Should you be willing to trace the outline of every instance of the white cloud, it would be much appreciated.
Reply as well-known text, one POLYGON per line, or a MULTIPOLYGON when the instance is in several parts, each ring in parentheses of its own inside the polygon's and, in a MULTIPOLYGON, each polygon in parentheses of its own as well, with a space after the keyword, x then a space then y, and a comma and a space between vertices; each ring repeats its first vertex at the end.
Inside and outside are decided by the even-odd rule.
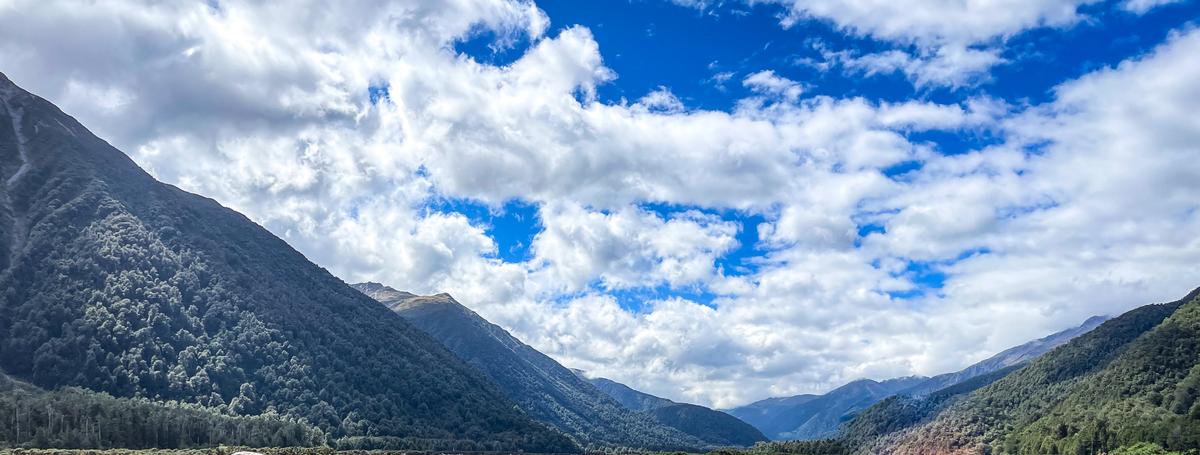
POLYGON ((743 80, 743 86, 761 94, 780 98, 785 101, 789 102, 793 102, 797 101, 803 92, 803 88, 801 84, 795 81, 776 75, 773 70, 764 70, 747 75, 743 80))
POLYGON ((1001 56, 1005 40, 1029 30, 1046 27, 1068 27, 1086 18, 1078 9, 1100 0, 1029 0, 983 1, 930 0, 900 2, 884 0, 746 0, 751 4, 777 4, 786 10, 780 23, 786 28, 804 20, 826 21, 852 34, 900 45, 905 48, 864 55, 842 55, 840 61, 847 69, 868 74, 885 74, 901 71, 919 88, 944 86, 954 88, 972 85, 985 79, 991 68, 1006 61, 1001 56))
MULTIPOLYGON (((229 1, 216 9, 201 5, 107 2, 82 7, 66 2, 29 1, 0 4, 0 68, 25 87, 52 100, 160 177, 241 210, 347 280, 374 279, 418 292, 449 292, 557 359, 674 398, 727 406, 766 396, 818 391, 854 378, 938 373, 1099 314, 1180 295, 1200 277, 1192 266, 1200 256, 1199 231, 1196 107, 1200 32, 1183 32, 1148 57, 1059 86, 1054 102, 1023 109, 982 97, 959 105, 803 95, 802 85, 766 71, 742 80, 757 93, 728 112, 691 109, 667 89, 654 90, 633 105, 600 103, 595 89, 617 76, 604 65, 600 45, 585 27, 550 30, 547 16, 528 1, 460 0, 265 6, 229 1), (496 207, 514 198, 537 205, 541 225, 526 262, 504 262, 487 230, 461 215, 430 208, 439 198, 470 198, 496 207), (499 46, 531 45, 510 66, 489 65, 455 53, 453 43, 483 30, 497 32, 499 46), (998 145, 950 157, 938 153, 938 143, 910 141, 911 134, 931 130, 967 133, 986 129, 1004 138, 998 145), (666 297, 636 312, 623 310, 608 290, 663 286, 715 293, 712 305, 666 297), (947 274, 941 294, 913 300, 892 299, 888 293, 918 289, 905 265, 915 259, 947 274), (717 259, 740 247, 760 248, 747 275, 719 269, 717 259), (748 226, 707 215, 715 210, 762 215, 766 221, 748 226), (882 170, 911 161, 920 166, 899 179, 887 178, 882 170), (735 234, 752 230, 761 237, 759 245, 739 245, 735 234), (367 87, 387 87, 388 97, 372 104, 367 87), (648 202, 681 208, 668 215, 643 208, 648 202), (885 228, 863 238, 857 230, 865 222, 885 228)), ((1032 27, 1071 24, 1080 2, 1030 3, 970 3, 790 2, 791 10, 883 39, 912 43, 930 53, 862 63, 864 71, 894 68, 929 84, 955 84, 962 68, 988 66, 989 44, 1032 27)))
POLYGON ((852 74, 859 73, 869 77, 879 74, 903 73, 917 88, 934 87, 944 87, 959 88, 974 85, 986 79, 992 67, 1004 62, 997 49, 979 49, 956 45, 945 45, 931 50, 921 55, 914 55, 898 50, 893 50, 856 56, 846 52, 825 54, 827 59, 833 58, 832 63, 839 64, 852 74))
POLYGON ((1121 3, 1121 7, 1127 11, 1136 14, 1143 14, 1152 9, 1162 6, 1178 3, 1182 0, 1126 0, 1121 3))
POLYGON ((682 101, 669 90, 664 87, 660 87, 638 100, 633 107, 634 111, 668 113, 673 114, 683 112, 686 108, 682 101))
POLYGON ((664 219, 654 213, 629 207, 608 214, 591 211, 571 204, 549 203, 541 208, 539 216, 546 228, 534 238, 533 244, 535 275, 548 274, 540 279, 561 291, 570 293, 584 291, 592 281, 598 279, 604 289, 624 289, 634 287, 652 287, 662 284, 678 287, 707 281, 713 278, 715 271, 714 260, 736 246, 737 225, 697 212, 686 212, 664 219))
POLYGON ((812 18, 830 21, 840 27, 861 35, 887 40, 925 44, 960 43, 982 43, 998 38, 1006 38, 1035 27, 1071 25, 1081 19, 1078 8, 1097 0, 1013 0, 1002 2, 967 2, 948 0, 933 0, 910 2, 894 2, 883 0, 756 0, 751 3, 775 3, 786 7, 788 12, 782 21, 786 27, 800 20, 812 18))

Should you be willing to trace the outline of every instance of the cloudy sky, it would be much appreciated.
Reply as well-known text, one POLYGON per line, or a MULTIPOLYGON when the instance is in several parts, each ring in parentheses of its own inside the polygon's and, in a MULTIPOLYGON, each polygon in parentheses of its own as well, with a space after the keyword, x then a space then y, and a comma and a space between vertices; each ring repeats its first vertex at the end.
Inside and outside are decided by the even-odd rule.
POLYGON ((346 281, 372 280, 419 293, 446 292, 563 363, 674 399, 727 408, 770 396, 821 392, 852 379, 946 373, 1013 345, 1078 324, 1088 317, 1178 298, 1200 283, 1200 7, 1193 1, 1151 0, 671 0, 431 0, 312 2, 179 2, 0 0, 0 72, 65 109, 159 178, 240 210, 346 281))

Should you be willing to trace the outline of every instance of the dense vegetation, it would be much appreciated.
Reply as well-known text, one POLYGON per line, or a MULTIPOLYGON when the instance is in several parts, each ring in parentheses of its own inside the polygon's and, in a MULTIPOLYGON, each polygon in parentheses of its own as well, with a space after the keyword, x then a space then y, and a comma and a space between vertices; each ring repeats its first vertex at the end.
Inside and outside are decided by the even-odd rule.
POLYGON ((155 403, 145 399, 122 399, 73 387, 49 392, 15 381, 0 372, 0 446, 56 448, 180 448, 209 447, 220 443, 258 447, 315 446, 325 443, 325 435, 319 430, 294 419, 273 414, 254 416, 231 416, 198 405, 177 403, 155 403))
POLYGON ((656 422, 649 416, 626 409, 560 364, 510 335, 507 331, 487 321, 445 294, 434 296, 417 296, 374 283, 354 284, 357 289, 378 300, 441 342, 462 359, 480 369, 528 414, 569 434, 582 446, 595 449, 628 448, 659 450, 692 450, 712 444, 656 422))
POLYGON ((47 102, 22 91, 0 75, 0 225, 0 369, 45 389, 74 386, 121 396, 201 405, 232 416, 273 413, 305 420, 333 437, 361 437, 363 441, 438 440, 450 447, 543 451, 577 451, 566 437, 526 417, 485 378, 420 331, 307 260, 281 240, 239 214, 212 201, 157 182, 126 157, 47 102))

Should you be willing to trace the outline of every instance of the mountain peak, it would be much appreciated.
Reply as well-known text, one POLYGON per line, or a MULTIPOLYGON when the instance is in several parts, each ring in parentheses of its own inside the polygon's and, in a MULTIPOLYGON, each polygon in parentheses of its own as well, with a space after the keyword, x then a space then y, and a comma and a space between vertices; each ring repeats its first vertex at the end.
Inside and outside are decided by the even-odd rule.
POLYGON ((420 295, 405 291, 401 291, 377 282, 364 282, 350 285, 351 287, 392 309, 396 311, 404 309, 409 309, 439 305, 445 305, 466 308, 459 303, 448 293, 440 293, 432 295, 420 295))
POLYGON ((14 83, 2 72, 0 72, 0 97, 2 97, 6 100, 18 89, 14 83))

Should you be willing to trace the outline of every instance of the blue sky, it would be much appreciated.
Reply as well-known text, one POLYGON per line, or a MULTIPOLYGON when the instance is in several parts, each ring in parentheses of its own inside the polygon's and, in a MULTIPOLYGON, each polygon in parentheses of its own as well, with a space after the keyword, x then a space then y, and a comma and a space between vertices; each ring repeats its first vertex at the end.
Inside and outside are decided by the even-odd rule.
MULTIPOLYGON (((973 98, 990 97, 1015 105, 1039 104, 1052 100, 1054 88, 1061 83, 1146 53, 1173 31, 1194 26, 1200 14, 1200 3, 1188 2, 1166 5, 1140 15, 1121 9, 1115 0, 1080 7, 1089 19, 1073 27, 1033 29, 1008 38, 1002 55, 1007 61, 966 86, 917 87, 901 72, 868 76, 819 69, 804 61, 822 61, 821 48, 845 49, 865 53, 915 47, 848 34, 829 21, 809 20, 784 28, 778 23, 784 7, 767 4, 748 5, 734 2, 699 9, 658 0, 598 1, 551 0, 538 3, 558 29, 581 25, 591 30, 616 78, 598 88, 597 97, 602 103, 631 103, 650 92, 664 87, 680 99, 688 110, 734 110, 738 101, 754 94, 739 82, 747 75, 767 68, 790 80, 803 81, 806 96, 860 97, 879 102, 902 102, 915 99, 944 103, 963 103, 973 98), (724 81, 714 78, 724 73, 730 77, 724 81)), ((533 237, 542 229, 534 208, 527 201, 510 201, 496 208, 466 200, 443 201, 436 209, 461 212, 485 227, 498 246, 498 257, 511 263, 527 260, 533 237)), ((717 259, 728 274, 740 274, 755 270, 754 259, 765 253, 758 243, 756 228, 763 220, 763 214, 724 210, 718 215, 741 225, 737 248, 717 259)), ((481 32, 455 45, 456 51, 482 62, 506 66, 526 52, 531 44, 527 39, 499 46, 494 32, 481 32)), ((926 131, 910 133, 911 140, 933 144, 939 153, 954 154, 975 150, 1000 141, 991 131, 981 130, 951 132, 926 131)), ((939 269, 958 260, 909 262, 903 273, 921 288, 891 293, 898 298, 913 298, 939 290, 946 276, 939 269)), ((615 293, 624 307, 639 311, 645 302, 676 294, 708 303, 714 297, 709 291, 658 287, 640 291, 615 293)), ((653 203, 643 207, 665 216, 682 207, 653 203)), ((899 175, 921 166, 918 162, 906 162, 888 171, 899 175)), ((859 236, 883 230, 878 224, 865 223, 858 226, 859 236)), ((971 251, 961 257, 983 253, 971 251)))
POLYGON ((677 400, 728 408, 763 398, 825 391, 855 379, 937 374, 958 369, 1011 346, 1142 304, 1173 300, 1200 284, 1200 115, 1200 3, 1184 0, 907 0, 489 0, 285 1, 267 5, 241 0, 147 4, 126 0, 81 5, 70 0, 12 0, 0 8, 0 70, 19 85, 53 102, 161 180, 235 208, 347 282, 374 281, 417 293, 445 292, 561 363, 677 400))

